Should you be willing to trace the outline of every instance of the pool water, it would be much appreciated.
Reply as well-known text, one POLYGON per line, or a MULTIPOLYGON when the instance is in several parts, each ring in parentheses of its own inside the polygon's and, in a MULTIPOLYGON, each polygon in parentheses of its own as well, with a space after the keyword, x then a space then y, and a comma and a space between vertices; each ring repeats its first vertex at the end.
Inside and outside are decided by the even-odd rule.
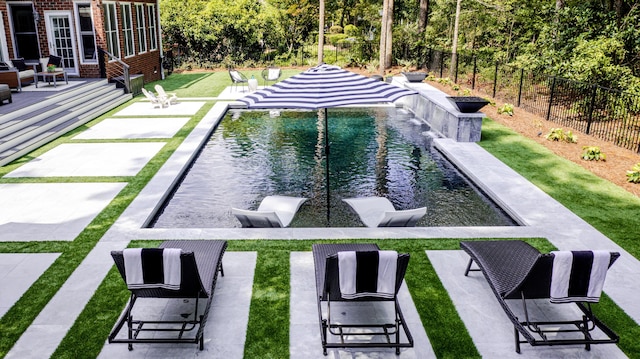
POLYGON ((376 196, 386 196, 398 210, 427 206, 427 213, 417 226, 495 226, 516 225, 513 221, 483 195, 475 190, 457 170, 432 148, 430 138, 424 135, 425 125, 415 120, 409 112, 391 107, 328 109, 328 174, 326 164, 323 111, 262 111, 230 110, 221 121, 181 181, 159 211, 151 226, 158 228, 225 228, 240 227, 240 223, 231 213, 231 207, 255 210, 264 197, 270 195, 284 195, 308 198, 291 223, 290 227, 363 227, 358 217, 341 198, 376 196))

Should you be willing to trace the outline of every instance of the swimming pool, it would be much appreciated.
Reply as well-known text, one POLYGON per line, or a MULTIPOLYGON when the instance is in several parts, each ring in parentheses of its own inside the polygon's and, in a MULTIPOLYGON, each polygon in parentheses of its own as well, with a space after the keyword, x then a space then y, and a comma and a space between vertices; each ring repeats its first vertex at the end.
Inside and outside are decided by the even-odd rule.
POLYGON ((431 148, 429 137, 424 135, 425 125, 416 120, 406 111, 392 107, 332 109, 328 111, 328 134, 330 149, 327 175, 324 151, 324 122, 318 118, 318 111, 263 111, 229 110, 151 223, 152 228, 225 228, 240 227, 239 221, 231 214, 231 208, 256 209, 264 196, 276 194, 310 198, 301 208, 291 224, 292 227, 354 227, 363 226, 359 219, 341 199, 350 197, 381 196, 388 197, 398 210, 427 206, 427 214, 417 226, 507 226, 516 224, 507 215, 473 187, 455 168, 431 148))

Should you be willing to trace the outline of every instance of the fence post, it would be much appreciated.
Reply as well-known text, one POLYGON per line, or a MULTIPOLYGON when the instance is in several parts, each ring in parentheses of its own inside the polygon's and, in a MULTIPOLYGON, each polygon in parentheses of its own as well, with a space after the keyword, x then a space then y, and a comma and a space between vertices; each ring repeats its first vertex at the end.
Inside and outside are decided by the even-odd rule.
POLYGON ((440 53, 440 78, 442 78, 443 74, 444 55, 444 51, 439 51, 440 53))
POLYGON ((590 103, 589 112, 587 123, 586 134, 590 134, 590 128, 592 123, 593 117, 593 113, 595 109, 595 103, 597 92, 597 85, 593 84, 595 85, 592 85, 592 95, 590 103))
POLYGON ((548 121, 550 120, 551 110, 555 92, 556 80, 556 76, 552 77, 552 84, 550 92, 550 96, 549 103, 547 111, 546 120, 548 121))
POLYGON ((496 61, 494 75, 494 80, 493 93, 492 97, 495 98, 496 96, 497 85, 498 79, 498 69, 499 63, 500 62, 496 61))
POLYGON ((521 99, 523 83, 524 71, 523 67, 522 69, 521 67, 520 80, 518 93, 517 106, 518 107, 520 107, 521 103, 521 99))
POLYGON ((474 53, 473 58, 473 65, 472 90, 475 89, 475 85, 477 69, 477 57, 474 53))

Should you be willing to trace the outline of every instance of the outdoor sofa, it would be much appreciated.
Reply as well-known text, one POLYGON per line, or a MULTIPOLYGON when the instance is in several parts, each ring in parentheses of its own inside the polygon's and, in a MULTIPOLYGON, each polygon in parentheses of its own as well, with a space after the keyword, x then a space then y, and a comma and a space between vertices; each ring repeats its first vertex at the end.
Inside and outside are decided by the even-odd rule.
POLYGON ((6 64, 0 63, 0 83, 8 85, 11 89, 15 89, 18 91, 22 91, 23 86, 33 83, 35 80, 35 71, 33 68, 29 68, 25 63, 23 59, 14 59, 6 64))

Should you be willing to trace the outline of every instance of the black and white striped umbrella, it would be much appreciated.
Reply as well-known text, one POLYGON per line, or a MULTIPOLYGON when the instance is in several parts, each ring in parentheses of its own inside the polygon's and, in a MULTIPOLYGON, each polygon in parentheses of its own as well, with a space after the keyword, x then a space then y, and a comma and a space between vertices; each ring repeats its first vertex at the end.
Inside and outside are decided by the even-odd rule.
POLYGON ((266 88, 250 94, 238 100, 247 105, 249 109, 271 109, 282 108, 315 109, 327 108, 350 105, 394 102, 404 96, 416 94, 416 92, 383 82, 373 78, 369 78, 331 65, 322 64, 266 88))
POLYGON ((384 103, 393 102, 405 96, 418 94, 416 92, 386 83, 377 79, 366 77, 331 65, 321 64, 306 71, 248 95, 238 100, 247 105, 248 109, 324 109, 324 141, 326 176, 327 220, 329 224, 330 214, 329 155, 330 143, 328 133, 327 108, 349 105, 384 103))

